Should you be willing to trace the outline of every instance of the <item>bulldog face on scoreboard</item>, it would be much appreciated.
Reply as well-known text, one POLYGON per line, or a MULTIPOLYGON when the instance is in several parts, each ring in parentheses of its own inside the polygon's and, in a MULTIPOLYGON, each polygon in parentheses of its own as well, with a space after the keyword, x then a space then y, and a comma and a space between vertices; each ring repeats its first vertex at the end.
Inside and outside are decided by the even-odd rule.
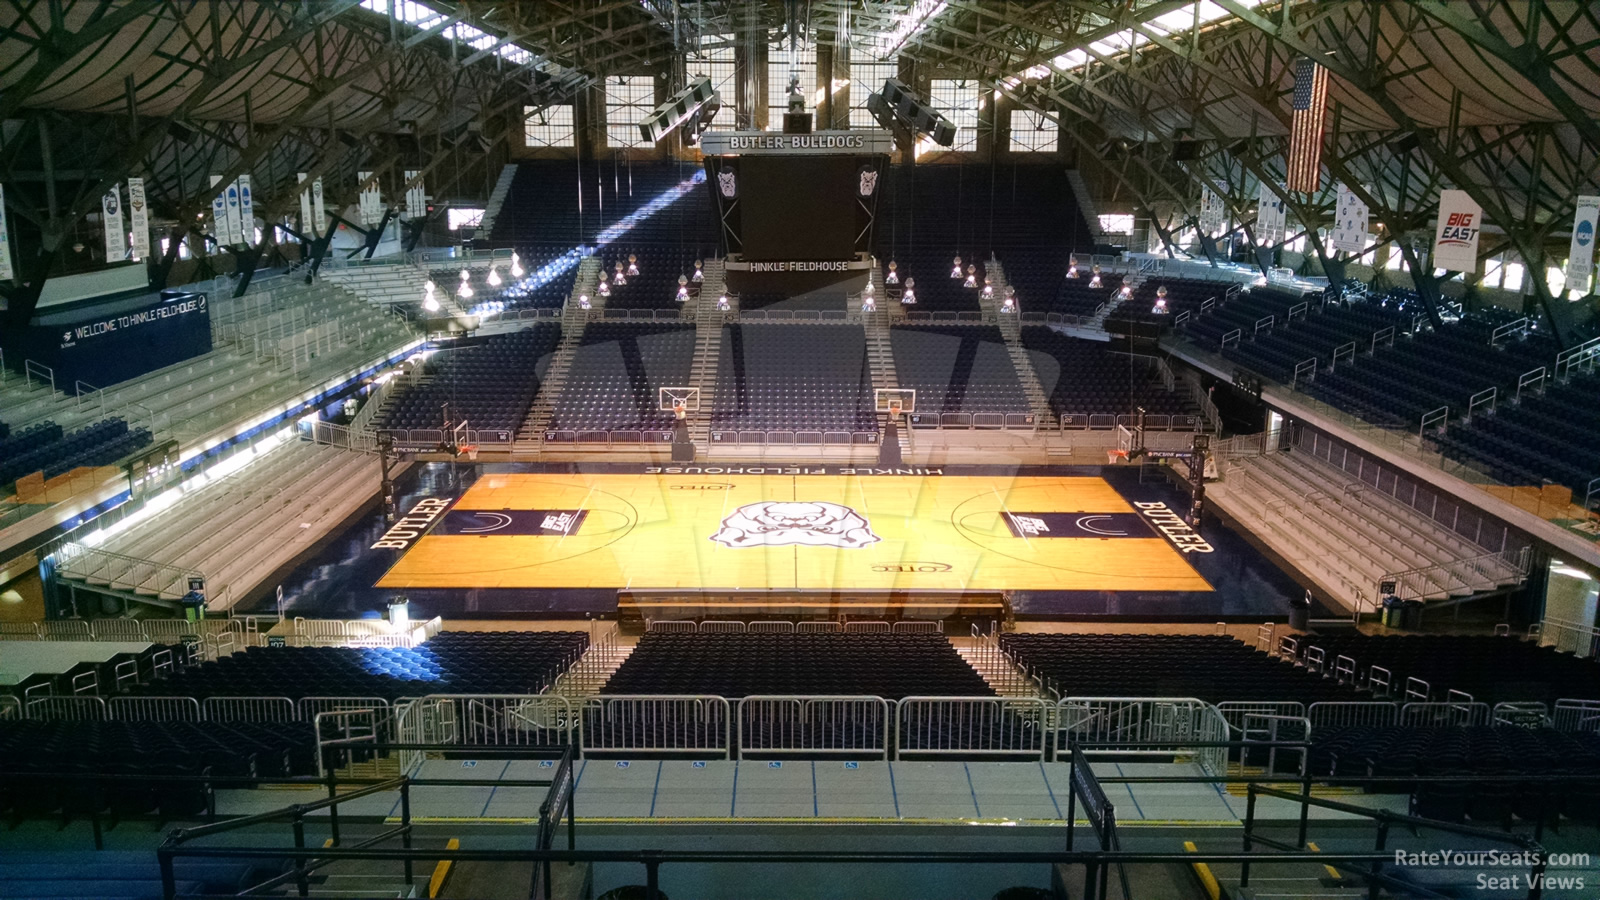
POLYGON ((880 541, 865 517, 850 507, 828 502, 799 502, 767 501, 741 506, 723 519, 720 530, 710 539, 730 548, 795 545, 822 546, 849 549, 864 547, 880 541))

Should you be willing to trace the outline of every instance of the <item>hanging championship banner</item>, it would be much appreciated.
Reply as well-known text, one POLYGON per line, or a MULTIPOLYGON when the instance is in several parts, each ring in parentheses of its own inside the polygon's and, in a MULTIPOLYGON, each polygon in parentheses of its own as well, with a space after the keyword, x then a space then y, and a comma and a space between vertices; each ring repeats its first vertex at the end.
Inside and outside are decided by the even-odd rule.
POLYGON ((1359 254, 1364 250, 1368 231, 1368 211, 1366 205, 1342 182, 1338 187, 1334 226, 1331 237, 1332 246, 1336 250, 1359 254))
POLYGON ((1203 187, 1202 192, 1200 216, 1200 229, 1204 234, 1213 235, 1223 227, 1226 215, 1223 200, 1208 187, 1203 187))
POLYGON ((149 216, 143 179, 138 177, 131 177, 128 181, 128 206, 134 256, 145 260, 150 254, 149 216))
MULTIPOLYGON (((299 193, 300 209, 300 217, 299 230, 307 237, 311 236, 314 232, 312 215, 310 191, 308 187, 299 193)), ((297 173, 297 182, 301 184, 305 183, 307 179, 307 173, 297 173)))
POLYGON ((1432 263, 1433 268, 1473 273, 1477 266, 1477 253, 1482 215, 1481 209, 1466 192, 1458 190, 1441 190, 1432 263))
POLYGON ((0 281, 12 280, 14 276, 9 245, 9 236, 5 211, 3 186, 0 186, 0 281))
POLYGON ((238 183, 240 203, 240 242, 253 245, 255 241, 255 221, 253 207, 253 199, 249 174, 239 176, 238 183))
MULTIPOLYGON (((369 187, 362 187, 359 194, 359 216, 362 224, 368 226, 378 224, 382 217, 381 198, 376 184, 369 187)), ((371 171, 357 173, 357 180, 360 185, 366 185, 373 175, 371 171)))
MULTIPOLYGON (((219 245, 227 243, 229 231, 226 199, 225 193, 219 192, 213 199, 213 236, 219 245)), ((215 189, 220 185, 221 176, 213 174, 210 178, 211 187, 215 189)))
POLYGON ((425 192, 421 178, 422 170, 406 170, 405 175, 406 183, 405 216, 409 219, 423 218, 426 214, 426 207, 425 192))
POLYGON ((102 221, 104 229, 106 260, 110 262, 125 259, 127 252, 126 233, 124 229, 120 193, 120 184, 116 184, 102 199, 102 221))
POLYGON ((323 186, 321 176, 313 180, 311 189, 313 212, 313 232, 315 236, 321 237, 326 228, 327 219, 324 204, 323 186))
POLYGON ((240 198, 239 183, 235 181, 227 186, 225 194, 227 207, 228 233, 227 244, 236 245, 244 242, 243 222, 240 198))
POLYGON ((1255 230, 1256 243, 1261 246, 1270 246, 1283 243, 1286 233, 1286 207, 1282 199, 1265 181, 1260 186, 1257 222, 1255 230))
POLYGON ((1566 271, 1566 287, 1586 292, 1592 275, 1597 226, 1600 222, 1600 196, 1578 196, 1575 217, 1566 271))

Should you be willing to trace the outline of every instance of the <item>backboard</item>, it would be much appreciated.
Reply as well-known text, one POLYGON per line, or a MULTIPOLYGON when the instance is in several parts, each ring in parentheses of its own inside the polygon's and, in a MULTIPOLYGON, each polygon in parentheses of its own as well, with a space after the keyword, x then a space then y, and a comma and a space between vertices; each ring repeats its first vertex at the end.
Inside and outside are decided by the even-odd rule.
POLYGON ((916 408, 916 391, 912 389, 875 389, 875 408, 877 412, 908 413, 914 412, 916 408))
POLYGON ((658 409, 667 412, 675 411, 676 407, 681 404, 686 412, 693 412, 700 409, 700 388, 683 386, 660 386, 658 390, 658 409))

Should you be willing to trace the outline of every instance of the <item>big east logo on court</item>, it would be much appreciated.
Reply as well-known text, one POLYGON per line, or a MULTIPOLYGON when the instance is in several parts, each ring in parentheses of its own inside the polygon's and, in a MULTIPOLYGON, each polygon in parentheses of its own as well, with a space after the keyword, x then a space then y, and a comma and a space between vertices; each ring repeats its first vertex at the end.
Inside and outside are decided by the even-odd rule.
POLYGON ((828 502, 798 502, 768 501, 741 506, 722 520, 720 530, 710 539, 730 548, 794 545, 819 546, 853 549, 877 543, 880 539, 872 530, 866 518, 850 507, 828 502))

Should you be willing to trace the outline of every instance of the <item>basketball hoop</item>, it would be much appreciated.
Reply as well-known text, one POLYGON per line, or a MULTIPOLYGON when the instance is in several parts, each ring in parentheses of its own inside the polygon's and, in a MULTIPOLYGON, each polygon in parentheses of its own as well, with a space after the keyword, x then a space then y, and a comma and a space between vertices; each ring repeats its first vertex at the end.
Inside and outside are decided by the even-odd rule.
POLYGON ((681 420, 686 419, 687 403, 682 398, 675 398, 672 403, 672 411, 676 419, 681 420))
POLYGON ((479 447, 475 444, 465 444, 460 446, 459 450, 460 454, 465 456, 471 461, 476 461, 478 458, 479 447))
POLYGON ((897 399, 889 400, 889 415, 891 419, 898 420, 902 414, 904 405, 902 400, 897 399))
POLYGON ((1120 462, 1126 462, 1128 457, 1128 451, 1124 449, 1117 449, 1113 448, 1107 450, 1108 460, 1108 464, 1116 464, 1120 462))

